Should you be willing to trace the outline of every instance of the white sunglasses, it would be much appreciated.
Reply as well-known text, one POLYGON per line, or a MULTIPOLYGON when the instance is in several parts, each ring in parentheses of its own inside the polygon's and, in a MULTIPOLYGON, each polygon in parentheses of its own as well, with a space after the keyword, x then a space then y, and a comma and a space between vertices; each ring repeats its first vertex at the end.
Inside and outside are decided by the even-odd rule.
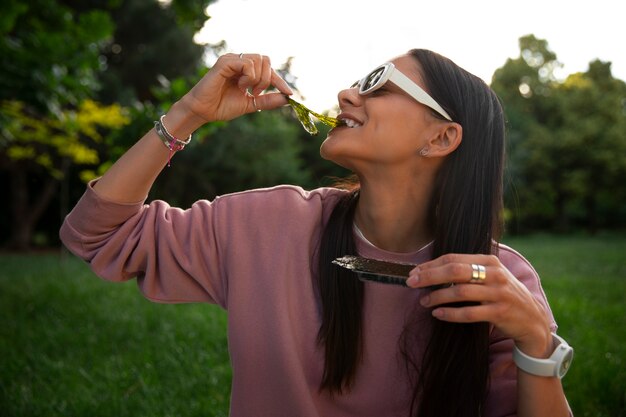
POLYGON ((350 88, 359 87, 359 95, 367 95, 380 88, 388 81, 392 82, 417 101, 427 106, 438 113, 450 122, 452 119, 449 115, 430 95, 414 82, 397 69, 392 62, 387 62, 376 68, 361 80, 353 84, 350 88))

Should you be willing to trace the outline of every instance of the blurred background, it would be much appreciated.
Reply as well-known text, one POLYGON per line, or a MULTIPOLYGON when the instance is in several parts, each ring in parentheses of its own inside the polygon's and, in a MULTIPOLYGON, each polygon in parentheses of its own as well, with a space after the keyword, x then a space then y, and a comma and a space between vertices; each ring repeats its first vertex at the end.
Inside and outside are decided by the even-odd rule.
MULTIPOLYGON (((4 0, 0 6, 0 179, 5 197, 0 208, 0 415, 80 415, 96 408, 99 415, 228 415, 229 373, 223 312, 192 306, 155 306, 141 300, 135 289, 123 284, 115 288, 93 279, 86 267, 62 252, 57 234, 62 220, 85 190, 85 183, 101 174, 204 74, 216 57, 225 52, 269 52, 257 49, 254 38, 272 36, 274 43, 293 45, 293 55, 272 57, 274 66, 305 100, 317 89, 311 82, 333 84, 321 68, 343 65, 324 55, 338 49, 349 62, 363 32, 370 32, 378 20, 391 19, 402 10, 363 3, 349 11, 321 1, 281 11, 291 17, 288 25, 268 4, 268 16, 256 16, 260 2, 239 1, 237 10, 216 7, 230 2, 211 0, 30 0, 4 0), (211 21, 225 15, 216 28, 232 25, 246 36, 211 30, 211 21), (330 30, 340 42, 332 46, 320 34, 330 30), (199 390, 208 395, 206 401, 188 397, 199 390), (268 26, 284 28, 277 34, 264 33, 268 26), (178 388, 167 394, 163 381, 178 388), (169 346, 164 357, 156 346, 169 346), (214 329, 198 333, 209 322, 214 329)), ((457 62, 482 77, 501 96, 508 122, 508 159, 506 181, 506 240, 522 251, 538 269, 561 328, 581 354, 566 382, 575 414, 587 416, 626 416, 626 373, 624 369, 626 313, 623 301, 626 290, 626 83, 614 74, 611 59, 591 57, 584 68, 567 73, 549 39, 522 29, 515 37, 515 51, 500 56, 486 35, 473 54, 498 63, 488 75, 464 55, 457 62)), ((251 114, 229 122, 214 122, 197 131, 189 148, 177 155, 159 178, 150 196, 186 208, 195 200, 250 188, 289 183, 312 189, 349 173, 319 158, 319 147, 326 131, 313 138, 302 129, 289 108, 251 114)), ((428 20, 443 19, 440 33, 420 33, 414 47, 440 46, 438 39, 456 37, 455 44, 468 50, 462 34, 487 23, 475 20, 446 27, 443 9, 429 11, 428 20)), ((381 48, 359 64, 358 74, 337 76, 342 87, 367 73, 369 65, 405 52, 379 30, 376 44, 366 42, 367 49, 381 48)), ((318 111, 335 112, 337 88, 312 102, 318 111)), ((567 24, 561 15, 548 16, 539 9, 528 11, 555 25, 586 29, 585 23, 567 24)), ((624 58, 622 28, 609 50, 597 44, 604 53, 624 58)), ((497 29, 516 19, 500 10, 490 23, 497 29)), ((478 15, 496 11, 495 3, 486 2, 478 15)), ((456 60, 451 46, 434 49, 456 60)), ((604 10, 607 20, 615 19, 616 11, 604 10)), ((415 17, 416 28, 427 17, 415 17)), ((606 28, 601 19, 587 20, 606 28)), ((403 31, 388 36, 409 36, 403 31)), ((576 2, 562 2, 575 9, 576 2)), ((497 30, 487 36, 498 38, 497 30)))

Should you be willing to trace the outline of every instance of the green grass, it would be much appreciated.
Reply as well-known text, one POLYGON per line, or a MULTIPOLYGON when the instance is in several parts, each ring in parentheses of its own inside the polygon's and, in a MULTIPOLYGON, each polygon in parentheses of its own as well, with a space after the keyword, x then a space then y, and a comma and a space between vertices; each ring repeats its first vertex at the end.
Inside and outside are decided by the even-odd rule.
POLYGON ((626 236, 611 235, 594 237, 584 236, 538 236, 510 239, 505 242, 514 247, 532 262, 542 279, 542 283, 559 327, 559 332, 575 349, 574 364, 562 382, 575 417, 626 417, 626 236))
MULTIPOLYGON (((225 313, 213 305, 167 305, 151 303, 141 297, 134 283, 112 284, 96 279, 84 263, 68 255, 63 261, 58 255, 0 255, 0 416, 228 416, 231 372, 228 361, 225 313)), ((528 258, 539 272, 562 335, 576 348, 574 365, 564 380, 565 389, 576 417, 626 417, 626 236, 611 235, 590 238, 583 236, 535 236, 505 240, 528 258)))
POLYGON ((60 262, 58 256, 0 256, 0 416, 227 416, 231 378, 226 339, 226 314, 215 306, 154 304, 141 297, 134 282, 111 284, 95 278, 85 264, 72 257, 60 262))

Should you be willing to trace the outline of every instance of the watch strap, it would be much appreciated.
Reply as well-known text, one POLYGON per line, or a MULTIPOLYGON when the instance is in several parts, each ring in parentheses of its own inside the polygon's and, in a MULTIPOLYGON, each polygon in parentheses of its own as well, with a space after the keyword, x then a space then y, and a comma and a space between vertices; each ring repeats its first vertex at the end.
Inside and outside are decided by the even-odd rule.
POLYGON ((530 374, 540 376, 562 378, 568 370, 573 356, 573 349, 564 339, 553 333, 552 332, 553 341, 555 348, 550 357, 545 359, 534 358, 524 353, 516 346, 514 346, 513 353, 513 358, 517 367, 530 374))

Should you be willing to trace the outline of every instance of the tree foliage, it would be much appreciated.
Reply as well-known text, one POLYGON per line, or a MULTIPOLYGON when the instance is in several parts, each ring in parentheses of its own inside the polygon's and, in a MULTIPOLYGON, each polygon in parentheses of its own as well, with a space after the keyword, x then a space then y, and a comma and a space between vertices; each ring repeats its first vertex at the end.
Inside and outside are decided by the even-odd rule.
POLYGON ((59 112, 64 106, 75 105, 92 94, 97 85, 97 76, 101 66, 100 49, 110 38, 113 28, 113 23, 106 12, 99 10, 91 10, 79 14, 56 0, 35 0, 27 2, 11 0, 3 3, 0 15, 0 94, 0 100, 18 100, 44 114, 59 112))
POLYGON ((59 183, 67 175, 70 165, 86 167, 80 174, 83 181, 87 181, 97 176, 93 168, 98 166, 101 161, 96 147, 104 145, 103 132, 122 127, 128 121, 119 105, 103 106, 89 99, 81 101, 75 110, 60 110, 60 114, 54 114, 44 117, 20 101, 7 101, 0 103, 0 121, 2 119, 0 155, 0 167, 10 175, 11 197, 9 204, 11 211, 11 246, 22 249, 28 247, 36 223, 47 208, 58 189, 59 183), (43 179, 38 187, 34 188, 28 184, 35 175, 43 179))
POLYGON ((76 13, 64 4, 53 0, 35 0, 31 2, 4 2, 0 20, 0 132, 0 171, 9 177, 11 199, 9 208, 10 230, 9 244, 18 248, 28 247, 35 224, 54 198, 60 181, 67 172, 72 162, 94 164, 98 162, 97 151, 90 145, 102 141, 103 128, 119 127, 122 122, 120 108, 101 106, 88 98, 97 87, 97 75, 100 68, 99 50, 109 38, 114 26, 107 13, 97 10, 76 13))
POLYGON ((626 210, 623 187, 620 182, 626 172, 624 149, 626 145, 626 83, 611 76, 610 63, 593 61, 585 73, 572 74, 565 81, 557 80, 555 70, 560 67, 556 54, 549 50, 547 41, 528 35, 520 39, 520 57, 509 60, 493 74, 492 86, 502 99, 508 120, 509 186, 507 190, 507 201, 514 230, 526 230, 539 228, 566 231, 574 227, 585 227, 594 232, 599 227, 623 227, 626 210))
MULTIPOLYGON (((33 170, 41 169, 49 176, 59 180, 63 178, 63 159, 78 165, 96 166, 101 163, 99 154, 95 146, 103 143, 103 130, 118 129, 129 122, 120 106, 116 104, 104 106, 87 98, 81 102, 76 110, 63 110, 57 118, 44 118, 29 110, 24 103, 17 101, 7 101, 0 104, 0 113, 3 119, 2 129, 4 165, 31 165, 33 170)), ((84 181, 92 179, 95 175, 92 170, 81 173, 84 181)))
MULTIPOLYGON (((136 99, 146 92, 156 80, 196 72, 204 49, 192 42, 193 33, 207 19, 204 11, 210 0, 174 0, 170 2, 151 0, 95 0, 89 1, 67 0, 35 0, 28 2, 9 0, 0 7, 0 178, 7 178, 10 185, 11 208, 3 207, 7 214, 0 223, 1 229, 10 229, 8 244, 18 248, 28 248, 36 224, 54 199, 63 205, 56 192, 61 181, 69 182, 68 173, 77 173, 83 181, 101 172, 110 162, 128 119, 124 115, 132 109, 122 109, 118 103, 133 104, 133 110, 142 107, 136 99), (101 104, 97 99, 103 100, 109 104, 101 104)), ((58 217, 52 230, 58 229, 58 217)))
POLYGON ((110 11, 111 17, 115 24, 112 40, 101 50, 106 69, 99 76, 104 87, 99 91, 100 99, 108 103, 117 101, 129 106, 135 102, 156 101, 151 89, 156 85, 168 84, 168 80, 180 77, 194 77, 202 64, 204 47, 195 43, 193 37, 207 18, 204 11, 211 0, 174 0, 168 3, 154 0, 126 0, 110 11))

